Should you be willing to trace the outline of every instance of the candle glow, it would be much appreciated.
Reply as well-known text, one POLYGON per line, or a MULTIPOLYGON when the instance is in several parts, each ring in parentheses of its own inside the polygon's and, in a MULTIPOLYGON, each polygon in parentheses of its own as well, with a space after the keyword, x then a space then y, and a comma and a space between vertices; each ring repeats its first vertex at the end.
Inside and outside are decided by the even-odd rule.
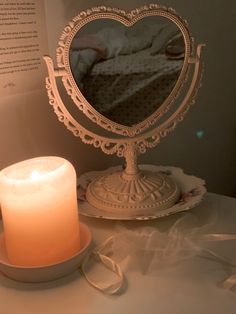
POLYGON ((4 169, 0 172, 0 200, 2 212, 5 242, 7 252, 9 260, 12 264, 26 266, 37 266, 50 264, 59 262, 70 257, 78 252, 79 248, 79 225, 77 205, 76 180, 76 174, 72 165, 65 159, 58 157, 41 157, 24 161, 8 167, 4 169))
POLYGON ((31 179, 38 179, 40 176, 37 170, 33 170, 33 171, 30 176, 31 179))

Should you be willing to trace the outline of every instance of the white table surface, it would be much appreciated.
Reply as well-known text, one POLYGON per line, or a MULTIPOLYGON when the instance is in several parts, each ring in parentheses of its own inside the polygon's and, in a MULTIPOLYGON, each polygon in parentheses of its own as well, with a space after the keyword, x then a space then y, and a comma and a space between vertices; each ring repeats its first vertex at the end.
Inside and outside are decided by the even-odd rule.
MULTIPOLYGON (((195 257, 174 267, 163 269, 155 275, 151 274, 144 275, 136 271, 126 272, 127 286, 122 294, 114 296, 105 295, 89 285, 85 279, 77 272, 56 281, 42 284, 31 284, 19 283, 9 279, 0 274, 0 314, 98 314, 114 314, 118 313, 131 314, 212 314, 236 314, 236 293, 219 288, 217 284, 225 278, 226 274, 222 266, 212 261, 195 257)), ((198 217, 203 225, 211 219, 215 219, 210 231, 216 233, 236 233, 236 199, 209 193, 199 206, 190 211, 198 217)), ((81 217, 82 221, 89 225, 92 230, 95 243, 100 243, 113 233, 117 222, 81 217)), ((173 215, 169 217, 147 222, 127 222, 128 227, 145 225, 156 226, 161 229, 167 229, 180 217, 188 212, 173 215)), ((219 253, 236 261, 236 241, 230 241, 225 243, 216 243, 213 248, 219 253)))

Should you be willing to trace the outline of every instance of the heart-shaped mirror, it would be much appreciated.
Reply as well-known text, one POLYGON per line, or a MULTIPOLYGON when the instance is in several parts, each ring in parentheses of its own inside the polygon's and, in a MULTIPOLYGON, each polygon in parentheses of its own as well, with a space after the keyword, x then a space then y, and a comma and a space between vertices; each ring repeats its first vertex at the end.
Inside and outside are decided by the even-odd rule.
POLYGON ((175 204, 181 193, 178 183, 172 180, 166 173, 142 170, 138 167, 137 156, 158 145, 161 139, 173 131, 178 123, 183 120, 190 106, 194 102, 201 80, 201 50, 204 45, 200 44, 193 48, 193 39, 189 34, 187 23, 178 16, 173 9, 156 4, 149 4, 128 13, 122 10, 103 6, 95 7, 79 13, 65 28, 60 38, 57 50, 57 68, 55 69, 51 58, 46 55, 45 59, 48 69, 49 76, 46 80, 46 85, 50 102, 60 121, 76 136, 80 137, 83 142, 102 149, 104 153, 111 155, 116 154, 120 157, 125 157, 125 168, 118 171, 108 172, 97 177, 88 185, 86 192, 86 200, 94 209, 94 216, 97 217, 96 208, 103 211, 102 217, 112 219, 116 217, 125 219, 159 217, 160 211, 169 208, 175 204), (102 135, 93 128, 84 127, 62 99, 57 86, 56 78, 61 78, 66 90, 76 107, 80 110, 92 121, 104 129, 110 131, 109 136, 102 135), (181 96, 175 107, 170 107, 179 94, 181 96), (186 88, 182 89, 186 81, 186 88), (117 134, 123 135, 118 138, 117 134))
POLYGON ((158 16, 146 17, 129 27, 125 26, 117 21, 109 19, 98 19, 87 24, 75 34, 70 47, 70 66, 75 81, 80 91, 91 106, 100 114, 114 122, 126 126, 131 127, 141 123, 152 116, 170 96, 179 78, 182 69, 185 52, 185 45, 183 36, 178 26, 169 19, 158 16))
MULTIPOLYGON (((132 15, 126 15, 111 9, 104 13, 96 12, 91 16, 77 18, 63 47, 63 64, 69 74, 69 82, 64 80, 65 87, 68 91, 68 85, 74 89, 74 95, 69 88, 69 93, 79 108, 91 119, 104 128, 115 133, 131 136, 142 132, 155 122, 166 112, 182 85, 188 66, 187 60, 190 53, 190 37, 186 25, 170 13, 164 15, 162 11, 149 11, 141 10, 132 15)), ((61 51, 59 47, 58 52, 58 59, 61 60, 61 51)))

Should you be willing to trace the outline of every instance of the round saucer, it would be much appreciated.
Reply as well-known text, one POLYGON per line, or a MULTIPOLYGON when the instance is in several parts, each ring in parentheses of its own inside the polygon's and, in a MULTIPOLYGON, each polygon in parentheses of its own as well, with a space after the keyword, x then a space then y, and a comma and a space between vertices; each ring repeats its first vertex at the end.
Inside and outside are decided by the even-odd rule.
POLYGON ((172 180, 176 182, 180 190, 180 197, 176 203, 171 207, 165 209, 159 210, 154 208, 151 214, 136 215, 130 215, 130 213, 125 214, 113 213, 97 208, 88 203, 85 196, 87 187, 90 182, 97 177, 107 173, 111 173, 121 169, 121 166, 116 167, 112 167, 104 171, 94 171, 86 173, 81 176, 78 181, 78 202, 81 215, 97 218, 109 219, 114 220, 148 220, 155 219, 163 217, 179 212, 185 211, 190 209, 198 205, 202 201, 203 197, 206 192, 205 182, 203 179, 190 175, 185 174, 181 168, 163 166, 145 165, 141 165, 138 167, 142 170, 147 170, 155 172, 160 172, 169 176, 172 180))
POLYGON ((36 266, 30 267, 26 266, 19 266, 11 264, 8 259, 5 248, 4 237, 3 231, 0 235, 0 270, 3 274, 12 279, 23 282, 27 282, 32 283, 49 281, 57 279, 66 275, 78 269, 81 264, 88 253, 92 242, 92 237, 91 232, 87 225, 80 223, 81 246, 79 251, 71 257, 58 263, 41 266, 36 266))

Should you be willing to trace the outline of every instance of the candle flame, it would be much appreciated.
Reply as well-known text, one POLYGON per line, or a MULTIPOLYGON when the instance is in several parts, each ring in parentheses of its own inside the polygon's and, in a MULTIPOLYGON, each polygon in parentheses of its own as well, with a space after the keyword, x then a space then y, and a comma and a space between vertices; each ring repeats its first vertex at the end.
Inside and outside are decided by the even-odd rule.
POLYGON ((37 170, 33 170, 33 171, 30 176, 30 178, 34 180, 39 178, 40 176, 38 171, 37 170))

